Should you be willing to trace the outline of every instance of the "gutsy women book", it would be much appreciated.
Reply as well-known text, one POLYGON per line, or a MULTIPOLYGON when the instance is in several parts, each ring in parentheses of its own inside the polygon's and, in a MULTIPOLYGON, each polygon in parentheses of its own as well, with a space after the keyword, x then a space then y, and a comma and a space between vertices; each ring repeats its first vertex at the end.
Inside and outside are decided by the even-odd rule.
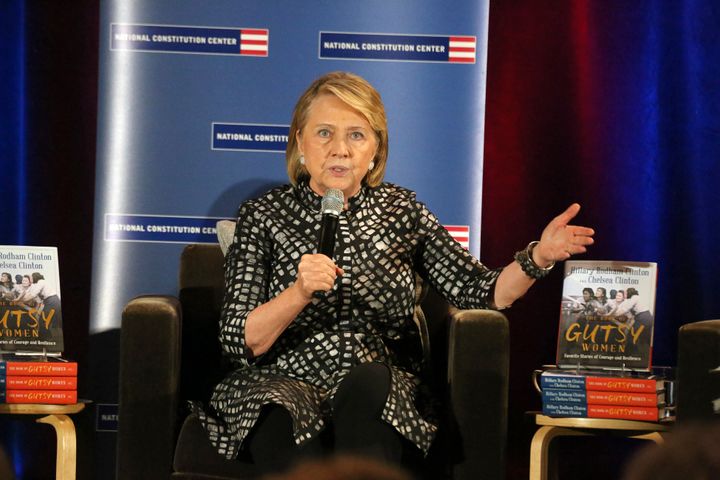
POLYGON ((17 246, 0 246, 0 352, 58 355, 63 351, 62 312, 60 298, 60 285, 57 247, 17 246))
POLYGON ((657 280, 657 264, 649 262, 597 261, 571 261, 565 261, 565 265, 557 350, 557 365, 562 368, 597 368, 617 370, 634 370, 647 371, 651 368, 657 280))

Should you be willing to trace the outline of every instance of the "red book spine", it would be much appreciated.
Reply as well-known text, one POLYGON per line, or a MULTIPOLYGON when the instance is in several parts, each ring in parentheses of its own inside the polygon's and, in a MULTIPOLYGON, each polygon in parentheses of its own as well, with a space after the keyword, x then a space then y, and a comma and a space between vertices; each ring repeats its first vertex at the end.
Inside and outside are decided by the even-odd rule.
MULTIPOLYGON (((73 404, 77 403, 77 391, 73 390, 6 390, 3 403, 7 403, 46 404, 73 404)), ((3 395, 0 395, 1 400, 3 395)))
POLYGON ((627 406, 590 405, 587 405, 587 417, 592 418, 619 419, 646 421, 652 421, 657 422, 659 419, 659 411, 657 407, 627 406))
POLYGON ((35 376, 5 376, 5 390, 77 390, 77 377, 71 376, 57 376, 53 377, 35 376))
POLYGON ((605 405, 640 406, 657 407, 659 400, 657 393, 625 392, 586 391, 586 401, 589 406, 594 404, 605 405))
POLYGON ((620 378, 606 377, 594 377, 588 376, 586 379, 586 390, 606 391, 639 392, 653 393, 657 392, 658 385, 655 379, 620 378))
POLYGON ((77 362, 35 362, 7 361, 5 374, 9 376, 13 375, 18 376, 77 376, 78 368, 77 362))

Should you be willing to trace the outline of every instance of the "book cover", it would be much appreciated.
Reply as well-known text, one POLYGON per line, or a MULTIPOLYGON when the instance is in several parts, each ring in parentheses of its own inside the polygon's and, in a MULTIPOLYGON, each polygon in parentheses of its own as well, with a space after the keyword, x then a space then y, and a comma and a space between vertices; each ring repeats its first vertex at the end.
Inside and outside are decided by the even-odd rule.
POLYGON ((657 275, 657 264, 648 262, 593 261, 578 261, 570 260, 565 262, 557 352, 557 365, 562 368, 597 368, 617 370, 635 370, 646 371, 651 368, 657 275))
POLYGON ((665 402, 665 392, 659 392, 656 393, 611 391, 592 391, 545 388, 542 392, 542 399, 544 403, 560 403, 582 405, 608 405, 631 406, 646 406, 653 407, 664 406, 665 402))
POLYGON ((57 361, 49 358, 48 361, 28 361, 0 360, 0 377, 13 376, 43 376, 47 377, 58 376, 77 376, 78 370, 78 366, 77 362, 65 361, 57 361))
POLYGON ((64 349, 62 326, 62 316, 57 247, 11 246, 0 246, 0 352, 12 352, 58 354, 64 349))
POLYGON ((12 375, 10 376, 0 376, 0 391, 5 390, 77 390, 77 376, 16 376, 12 375))
POLYGON ((656 422, 666 418, 672 416, 674 410, 662 407, 632 406, 598 405, 582 405, 557 402, 543 402, 543 414, 548 416, 559 417, 596 418, 650 421, 656 422))
POLYGON ((54 404, 72 404, 77 403, 77 390, 7 390, 0 392, 0 403, 54 404))
POLYGON ((667 380, 638 375, 632 376, 615 376, 609 372, 597 371, 585 371, 581 373, 569 371, 549 370, 539 374, 539 390, 554 389, 574 390, 586 392, 591 391, 622 392, 655 393, 665 390, 667 380))

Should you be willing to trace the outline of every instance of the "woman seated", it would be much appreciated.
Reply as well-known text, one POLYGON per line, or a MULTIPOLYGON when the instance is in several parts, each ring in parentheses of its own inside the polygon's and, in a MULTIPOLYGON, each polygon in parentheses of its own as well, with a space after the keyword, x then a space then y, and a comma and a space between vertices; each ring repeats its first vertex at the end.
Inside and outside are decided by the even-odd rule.
POLYGON ((380 95, 368 82, 352 73, 336 72, 321 76, 303 93, 294 109, 286 155, 290 183, 240 205, 234 241, 227 253, 225 268, 226 292, 220 326, 220 342, 237 367, 215 389, 208 410, 195 406, 213 444, 226 458, 234 458, 241 449, 247 449, 263 472, 282 469, 299 456, 310 455, 329 447, 340 453, 364 455, 398 464, 406 451, 427 453, 437 429, 431 398, 421 379, 417 329, 413 319, 416 272, 457 308, 506 308, 523 295, 536 280, 546 275, 555 262, 585 251, 593 241, 591 228, 569 225, 581 207, 575 203, 549 223, 540 236, 503 268, 488 269, 456 242, 426 206, 417 200, 413 191, 383 181, 388 157, 387 119, 380 95), (321 200, 330 189, 343 194, 333 257, 315 252, 321 220, 321 200))

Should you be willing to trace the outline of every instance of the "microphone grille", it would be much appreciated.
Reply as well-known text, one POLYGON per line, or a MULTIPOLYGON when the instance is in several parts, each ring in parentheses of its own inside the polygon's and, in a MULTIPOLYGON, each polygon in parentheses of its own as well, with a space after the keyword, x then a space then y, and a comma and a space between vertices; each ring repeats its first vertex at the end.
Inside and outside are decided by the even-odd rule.
POLYGON ((333 189, 327 189, 322 199, 321 206, 321 213, 329 213, 338 216, 342 211, 344 203, 344 195, 341 190, 333 189))

